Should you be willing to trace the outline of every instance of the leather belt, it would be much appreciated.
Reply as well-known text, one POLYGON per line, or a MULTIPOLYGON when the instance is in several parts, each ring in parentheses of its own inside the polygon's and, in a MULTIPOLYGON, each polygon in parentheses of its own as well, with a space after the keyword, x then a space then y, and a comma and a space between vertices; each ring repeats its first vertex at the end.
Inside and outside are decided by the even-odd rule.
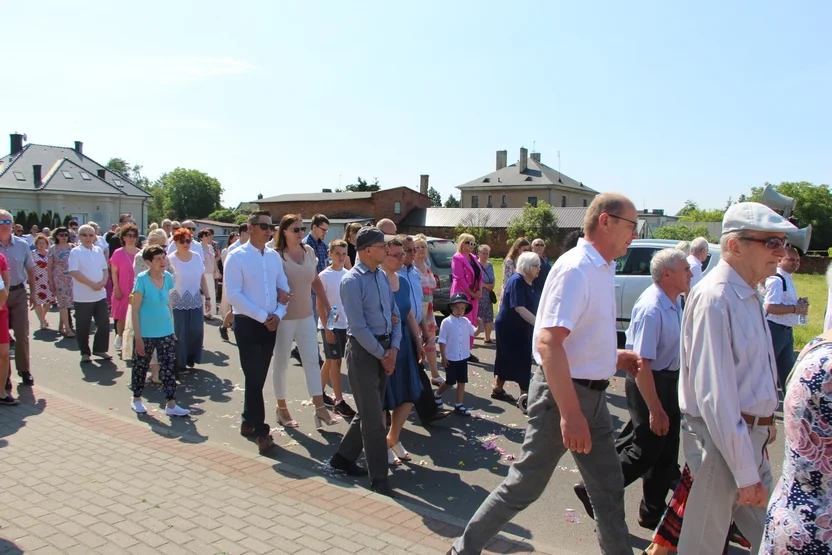
POLYGON ((608 388, 610 383, 609 380, 599 380, 577 379, 572 378, 573 383, 586 387, 592 390, 600 391, 604 391, 608 388))
POLYGON ((762 426, 771 426, 774 422, 774 416, 763 417, 753 416, 748 414, 742 413, 741 415, 743 419, 749 427, 762 426))
POLYGON ((21 284, 9 286, 8 288, 9 292, 17 290, 25 287, 25 284, 21 283, 21 284))
POLYGON ((381 335, 376 335, 375 338, 381 342, 385 342, 391 340, 392 336, 391 334, 385 334, 381 335))

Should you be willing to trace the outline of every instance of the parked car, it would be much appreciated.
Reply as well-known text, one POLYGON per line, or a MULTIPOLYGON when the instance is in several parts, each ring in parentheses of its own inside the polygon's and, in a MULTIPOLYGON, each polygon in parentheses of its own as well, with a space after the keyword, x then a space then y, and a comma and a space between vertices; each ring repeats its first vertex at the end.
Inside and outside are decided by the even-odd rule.
MULTIPOLYGON (((650 263, 654 254, 658 251, 676 246, 679 241, 671 240, 649 239, 637 239, 632 242, 626 254, 615 261, 616 265, 615 287, 616 293, 617 323, 617 330, 622 337, 629 326, 634 305, 641 293, 652 284, 652 278, 650 274, 650 263)), ((709 244, 709 257, 703 263, 703 276, 715 267, 720 257, 719 245, 709 244)))
POLYGON ((440 312, 446 316, 450 314, 448 304, 450 296, 451 282, 451 260, 457 251, 457 244, 452 240, 428 237, 427 239, 429 256, 432 270, 439 278, 439 288, 434 291, 434 310, 440 312))

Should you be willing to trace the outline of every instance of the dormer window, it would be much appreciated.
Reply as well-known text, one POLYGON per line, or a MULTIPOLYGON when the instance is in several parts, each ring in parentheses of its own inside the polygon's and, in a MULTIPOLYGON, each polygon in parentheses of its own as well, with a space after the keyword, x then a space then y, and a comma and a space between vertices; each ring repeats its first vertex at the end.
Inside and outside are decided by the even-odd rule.
POLYGON ((68 171, 64 170, 61 172, 65 179, 73 179, 73 177, 71 173, 68 171))

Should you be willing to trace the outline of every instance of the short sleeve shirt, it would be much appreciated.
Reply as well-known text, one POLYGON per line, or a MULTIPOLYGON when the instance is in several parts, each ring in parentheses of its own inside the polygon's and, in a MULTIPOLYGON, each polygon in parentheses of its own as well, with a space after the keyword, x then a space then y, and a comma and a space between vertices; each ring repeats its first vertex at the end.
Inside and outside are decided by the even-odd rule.
MULTIPOLYGON (((106 274, 108 267, 108 262, 101 248, 94 244, 91 249, 81 246, 74 247, 70 253, 68 263, 68 271, 73 272, 77 271, 93 282, 100 282, 106 274)), ((106 298, 106 287, 96 291, 80 281, 73 279, 73 301, 78 302, 97 302, 106 298)))
POLYGON ((152 338, 165 337, 174 334, 173 323, 169 305, 170 299, 170 292, 174 287, 173 278, 169 272, 164 272, 163 284, 161 289, 154 284, 149 272, 145 271, 138 275, 133 291, 142 295, 142 301, 139 311, 139 331, 142 337, 152 338))

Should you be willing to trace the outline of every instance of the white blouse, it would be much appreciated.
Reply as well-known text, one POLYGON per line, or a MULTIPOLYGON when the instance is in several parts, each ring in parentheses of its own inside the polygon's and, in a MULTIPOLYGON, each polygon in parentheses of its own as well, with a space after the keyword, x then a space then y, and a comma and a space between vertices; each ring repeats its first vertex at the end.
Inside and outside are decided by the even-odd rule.
POLYGON ((185 310, 203 307, 200 291, 202 278, 204 271, 202 257, 195 253, 191 252, 191 260, 185 263, 175 255, 169 256, 168 260, 173 271, 174 285, 174 290, 170 292, 171 305, 173 309, 185 310))

